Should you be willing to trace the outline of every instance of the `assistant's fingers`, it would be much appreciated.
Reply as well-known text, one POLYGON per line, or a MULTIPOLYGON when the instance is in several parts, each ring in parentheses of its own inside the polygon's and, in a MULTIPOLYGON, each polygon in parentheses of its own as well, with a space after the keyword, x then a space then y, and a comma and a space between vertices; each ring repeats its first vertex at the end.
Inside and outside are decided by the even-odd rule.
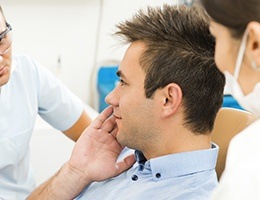
POLYGON ((110 106, 108 107, 102 111, 92 123, 91 125, 93 128, 100 129, 105 121, 110 117, 113 112, 113 110, 112 106, 110 106))

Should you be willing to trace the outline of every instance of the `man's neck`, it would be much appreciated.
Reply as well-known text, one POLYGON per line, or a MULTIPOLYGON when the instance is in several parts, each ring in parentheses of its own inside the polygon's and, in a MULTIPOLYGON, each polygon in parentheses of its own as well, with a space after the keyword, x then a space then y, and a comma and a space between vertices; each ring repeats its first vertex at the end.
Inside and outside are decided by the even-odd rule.
POLYGON ((211 135, 209 134, 205 134, 197 135, 193 133, 189 132, 190 133, 186 133, 178 134, 172 137, 168 138, 166 137, 159 142, 157 140, 157 145, 153 145, 153 147, 142 151, 144 155, 147 159, 148 160, 152 158, 163 156, 171 154, 186 152, 199 150, 206 149, 210 149, 211 147, 211 135))

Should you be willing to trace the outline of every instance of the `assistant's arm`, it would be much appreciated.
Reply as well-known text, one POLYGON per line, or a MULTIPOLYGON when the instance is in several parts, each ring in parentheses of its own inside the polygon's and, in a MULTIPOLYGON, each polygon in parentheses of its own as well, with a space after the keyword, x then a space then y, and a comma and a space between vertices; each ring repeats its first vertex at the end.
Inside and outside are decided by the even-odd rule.
POLYGON ((62 132, 71 139, 76 142, 84 130, 89 126, 92 121, 90 117, 84 109, 82 113, 82 114, 72 127, 65 131, 62 132))

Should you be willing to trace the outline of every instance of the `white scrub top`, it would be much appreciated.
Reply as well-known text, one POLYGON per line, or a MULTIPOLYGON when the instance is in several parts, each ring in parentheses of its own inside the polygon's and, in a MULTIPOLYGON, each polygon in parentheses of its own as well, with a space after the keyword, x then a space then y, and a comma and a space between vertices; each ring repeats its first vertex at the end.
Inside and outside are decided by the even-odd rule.
POLYGON ((38 63, 27 56, 20 55, 13 58, 12 70, 10 79, 8 83, 1 87, 0 102, 0 199, 13 200, 24 200, 35 186, 34 176, 30 164, 29 144, 35 121, 37 114, 38 114, 55 128, 63 131, 69 129, 79 118, 83 110, 83 105, 81 101, 67 89, 60 81, 56 79, 54 75, 48 71, 38 63))
POLYGON ((219 185, 213 193, 211 200, 256 200, 260 199, 260 119, 259 119, 253 123, 232 139, 228 151, 226 165, 225 170, 221 178, 219 185))

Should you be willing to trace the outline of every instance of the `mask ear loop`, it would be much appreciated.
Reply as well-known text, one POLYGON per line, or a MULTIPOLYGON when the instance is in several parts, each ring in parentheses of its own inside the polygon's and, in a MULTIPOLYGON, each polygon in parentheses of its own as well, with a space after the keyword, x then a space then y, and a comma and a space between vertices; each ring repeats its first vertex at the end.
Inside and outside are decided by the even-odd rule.
POLYGON ((244 33, 244 34, 242 38, 241 44, 239 50, 236 63, 234 72, 234 76, 237 81, 238 79, 238 77, 241 67, 244 56, 245 51, 246 47, 246 44, 248 33, 247 29, 244 33))

